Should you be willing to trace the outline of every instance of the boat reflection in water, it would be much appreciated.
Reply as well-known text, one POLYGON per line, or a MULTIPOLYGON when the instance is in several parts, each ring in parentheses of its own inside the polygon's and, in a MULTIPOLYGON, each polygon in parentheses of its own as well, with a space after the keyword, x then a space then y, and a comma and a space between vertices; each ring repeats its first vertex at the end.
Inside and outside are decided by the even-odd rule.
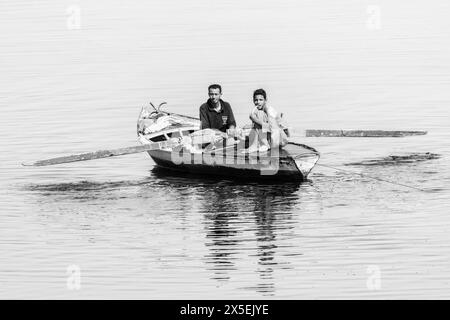
POLYGON ((206 269, 212 271, 211 279, 218 281, 218 285, 226 285, 228 281, 240 282, 244 285, 239 289, 259 292, 264 295, 270 295, 275 292, 275 283, 274 274, 277 268, 291 269, 288 254, 283 257, 283 252, 291 254, 294 249, 289 248, 289 240, 279 247, 284 240, 293 238, 295 220, 291 218, 295 208, 299 205, 301 182, 295 182, 272 184, 232 181, 220 181, 209 179, 202 179, 197 176, 188 177, 177 175, 165 169, 156 167, 151 171, 154 176, 169 182, 175 190, 179 186, 186 189, 186 183, 196 190, 196 209, 203 214, 203 221, 206 237, 205 242, 208 252, 204 258, 206 269), (256 275, 258 279, 249 279, 249 275, 256 275))
MULTIPOLYGON (((175 297, 177 293, 186 292, 197 297, 224 297, 238 290, 240 297, 271 296, 290 285, 303 262, 302 231, 303 213, 317 213, 318 193, 311 182, 288 182, 272 184, 253 181, 228 180, 187 175, 155 166, 145 179, 101 182, 97 181, 87 181, 29 185, 23 191, 30 192, 29 211, 39 213, 28 217, 34 225, 56 230, 45 235, 46 243, 51 243, 45 252, 48 260, 58 263, 66 256, 60 254, 68 247, 81 248, 80 254, 73 253, 83 264, 108 264, 108 282, 127 293, 145 292, 152 297, 175 297), (140 286, 136 288, 136 282, 128 280, 139 279, 140 286), (103 258, 102 263, 98 259, 99 251, 103 258), (132 277, 128 272, 130 268, 134 270, 132 277), (55 247, 55 243, 60 243, 61 247, 55 247)), ((92 296, 104 292, 102 285, 93 285, 92 296)), ((91 274, 93 284, 106 275, 102 274, 91 274)), ((54 282, 55 289, 61 284, 54 282)))

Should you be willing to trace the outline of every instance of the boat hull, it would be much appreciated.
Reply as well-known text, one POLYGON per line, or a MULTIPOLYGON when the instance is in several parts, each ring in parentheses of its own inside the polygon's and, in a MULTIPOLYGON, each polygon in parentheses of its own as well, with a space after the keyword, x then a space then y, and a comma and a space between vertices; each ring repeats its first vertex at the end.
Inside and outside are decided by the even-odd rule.
POLYGON ((181 156, 165 150, 153 150, 147 152, 157 165, 164 168, 181 172, 211 176, 231 177, 235 179, 279 180, 289 180, 302 181, 306 180, 309 173, 319 158, 318 154, 314 152, 308 152, 297 157, 293 157, 281 149, 281 154, 274 156, 268 153, 260 155, 259 154, 249 155, 233 154, 231 156, 221 153, 211 155, 202 153, 197 154, 189 153, 185 153, 181 156))

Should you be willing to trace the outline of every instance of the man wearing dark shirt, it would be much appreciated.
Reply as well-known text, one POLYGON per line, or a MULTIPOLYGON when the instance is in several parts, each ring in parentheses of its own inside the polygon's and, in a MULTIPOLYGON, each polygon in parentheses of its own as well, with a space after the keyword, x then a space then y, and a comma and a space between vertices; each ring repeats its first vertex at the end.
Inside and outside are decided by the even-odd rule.
POLYGON ((207 129, 205 128, 216 129, 226 133, 228 129, 235 130, 236 124, 232 110, 230 104, 222 100, 221 97, 222 93, 221 86, 217 84, 213 84, 208 87, 208 93, 209 97, 208 101, 200 106, 200 110, 201 129, 207 129))

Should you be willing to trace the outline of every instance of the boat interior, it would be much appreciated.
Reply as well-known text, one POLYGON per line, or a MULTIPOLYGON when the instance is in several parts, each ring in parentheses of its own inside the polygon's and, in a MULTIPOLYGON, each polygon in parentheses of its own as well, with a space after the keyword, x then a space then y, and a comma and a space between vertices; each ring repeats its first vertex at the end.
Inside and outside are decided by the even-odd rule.
MULTIPOLYGON (((138 118, 137 131, 140 140, 143 144, 155 142, 174 141, 182 142, 184 147, 188 146, 188 150, 195 153, 202 152, 211 152, 218 153, 222 151, 225 153, 230 149, 238 150, 248 148, 249 140, 250 126, 245 126, 242 131, 240 139, 227 139, 227 135, 217 130, 207 129, 200 130, 200 123, 199 119, 187 116, 156 110, 150 113, 147 109, 143 108, 138 118)), ((291 142, 281 150, 280 156, 299 156, 308 153, 318 153, 315 149, 309 147, 301 144, 291 142)), ((257 152, 258 156, 268 155, 268 151, 264 152, 257 152)), ((289 137, 288 129, 284 128, 285 131, 289 137)), ((172 148, 165 148, 168 152, 172 148)))

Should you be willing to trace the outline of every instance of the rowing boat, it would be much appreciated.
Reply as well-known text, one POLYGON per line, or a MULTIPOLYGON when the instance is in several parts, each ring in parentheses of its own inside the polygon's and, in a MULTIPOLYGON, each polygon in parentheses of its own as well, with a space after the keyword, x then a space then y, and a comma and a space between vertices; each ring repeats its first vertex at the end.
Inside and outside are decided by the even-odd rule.
POLYGON ((167 143, 160 148, 146 150, 157 166, 177 171, 204 175, 221 176, 246 179, 253 178, 268 180, 305 180, 317 162, 320 156, 315 149, 306 145, 290 141, 283 147, 270 149, 266 151, 249 153, 245 151, 248 146, 248 140, 249 128, 242 130, 240 138, 231 138, 219 131, 208 129, 201 130, 199 119, 179 114, 162 111, 156 108, 152 113, 143 108, 138 118, 137 129, 138 138, 141 144, 148 145, 160 142, 167 143))
MULTIPOLYGON (((151 113, 143 106, 137 124, 138 139, 142 145, 124 148, 103 150, 71 155, 36 161, 32 163, 22 163, 23 166, 46 166, 113 157, 143 152, 147 152, 159 167, 177 171, 206 175, 240 178, 246 181, 251 178, 274 180, 278 179, 303 181, 307 179, 308 175, 319 160, 320 155, 315 149, 306 145, 290 141, 282 147, 272 148, 268 150, 255 152, 249 152, 248 147, 250 128, 246 127, 236 132, 231 136, 216 130, 200 129, 200 120, 189 116, 166 112, 160 110, 163 103, 157 108, 150 103, 154 109, 151 113)), ((417 190, 424 191, 423 189, 356 172, 345 170, 322 164, 317 164, 323 167, 380 181, 417 190)), ((289 131, 286 127, 281 126, 289 138, 289 131)))

